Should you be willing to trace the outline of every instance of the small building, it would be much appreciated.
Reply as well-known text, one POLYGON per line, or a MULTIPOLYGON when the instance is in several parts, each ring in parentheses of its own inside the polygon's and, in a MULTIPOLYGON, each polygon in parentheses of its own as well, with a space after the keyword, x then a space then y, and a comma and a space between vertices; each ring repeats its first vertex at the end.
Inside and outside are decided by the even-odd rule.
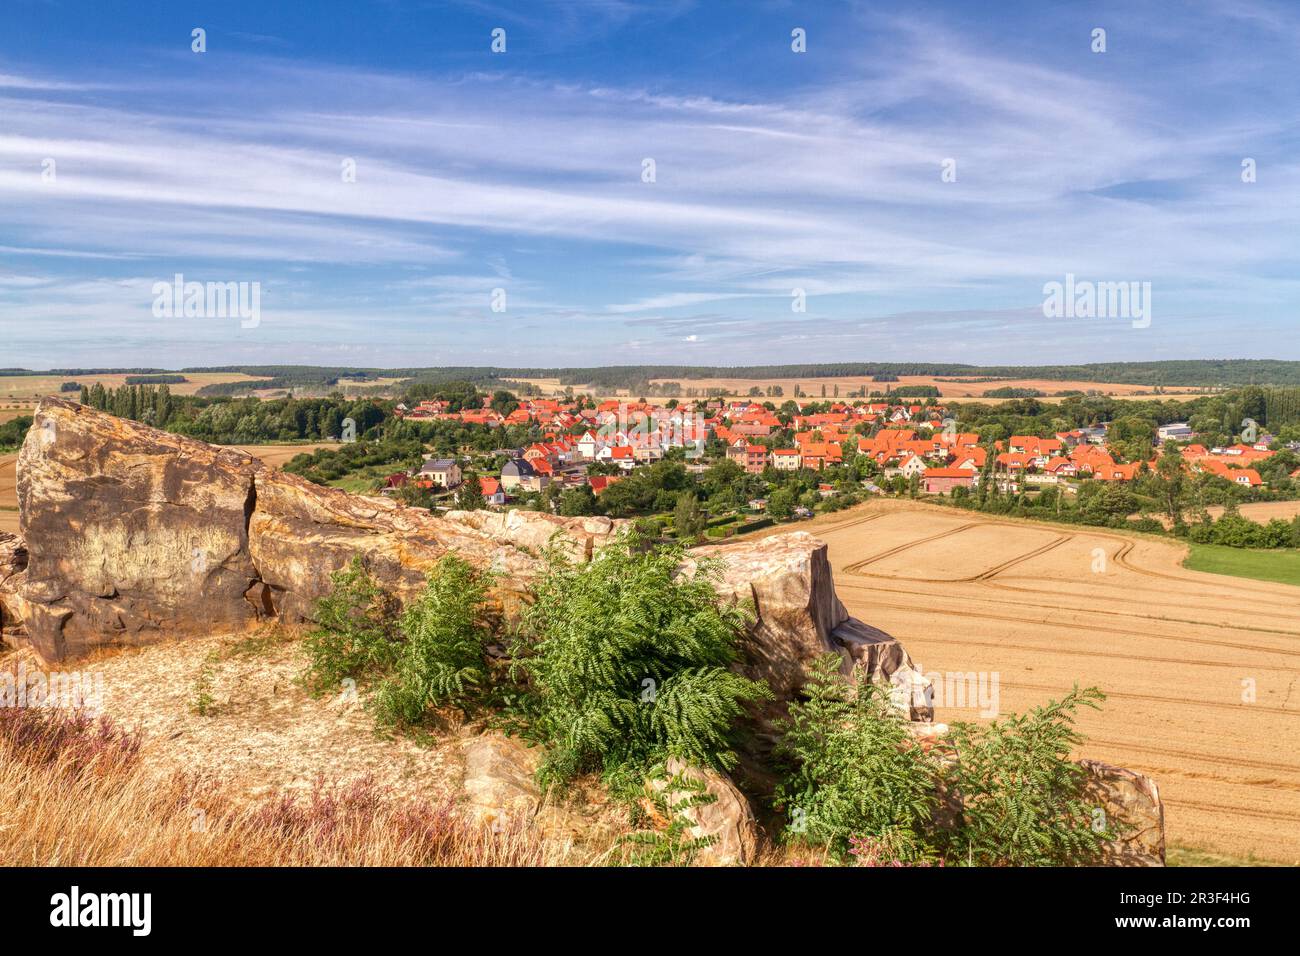
POLYGON ((972 488, 975 482, 976 475, 974 471, 964 468, 947 467, 943 468, 927 468, 922 477, 924 492, 931 494, 947 494, 957 487, 972 488))
POLYGON ((431 482, 432 486, 446 490, 454 489, 462 483, 462 473, 459 464, 453 459, 431 459, 424 462, 420 470, 419 477, 431 482))
POLYGON ((521 458, 509 460, 502 468, 500 482, 502 489, 508 493, 540 491, 549 483, 549 477, 539 474, 528 461, 521 458))
POLYGON ((798 448, 793 449, 775 449, 772 453, 772 462, 774 469, 784 471, 798 471, 801 466, 801 454, 798 448))
POLYGON ((486 503, 490 505, 504 505, 507 497, 499 479, 488 477, 480 478, 480 486, 482 495, 486 503))
POLYGON ((749 474, 761 474, 767 466, 767 449, 760 445, 747 445, 745 449, 744 468, 749 474))

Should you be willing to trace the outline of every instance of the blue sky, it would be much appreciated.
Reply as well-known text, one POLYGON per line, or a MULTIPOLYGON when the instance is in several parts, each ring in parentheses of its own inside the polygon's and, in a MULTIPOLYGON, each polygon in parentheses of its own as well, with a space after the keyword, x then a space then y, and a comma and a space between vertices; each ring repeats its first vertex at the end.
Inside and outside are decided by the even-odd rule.
POLYGON ((0 367, 263 364, 440 365, 743 364, 794 361, 959 361, 990 364, 1226 357, 1300 358, 1300 5, 1282 2, 1076 3, 798 3, 701 0, 195 2, 6 0, 0 40, 0 367), (1125 319, 1044 318, 1043 286, 1070 273, 1087 280, 1151 282, 1151 324, 1138 329, 1125 319), (253 329, 226 318, 155 318, 152 286, 179 273, 191 281, 261 283, 261 322, 253 329), (193 28, 206 29, 207 52, 191 52, 193 28), (791 51, 792 29, 806 30, 807 53, 791 51), (1255 160, 1258 181, 1242 183, 1242 159, 1255 160), (1106 52, 1091 52, 1096 27, 1106 29, 1106 52), (505 29, 506 52, 490 51, 495 28, 505 29), (806 312, 791 311, 793 289, 805 290, 806 312), (491 311, 493 289, 505 289, 506 311, 491 311), (956 160, 956 182, 941 180, 944 160, 956 160), (356 160, 356 182, 343 182, 342 162, 356 160), (642 181, 644 160, 655 161, 655 182, 642 181))

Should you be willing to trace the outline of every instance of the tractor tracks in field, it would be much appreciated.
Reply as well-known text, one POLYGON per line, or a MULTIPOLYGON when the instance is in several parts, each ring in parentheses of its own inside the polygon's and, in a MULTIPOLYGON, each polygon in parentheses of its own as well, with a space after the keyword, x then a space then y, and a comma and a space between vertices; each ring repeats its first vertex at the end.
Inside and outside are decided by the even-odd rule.
POLYGON ((1135 744, 1089 737, 1087 743, 1138 754, 1150 754, 1254 770, 1259 770, 1300 775, 1300 765, 1238 757, 1193 752, 1135 744))
MULTIPOLYGON (((1032 619, 1022 615, 1002 614, 972 609, 966 606, 940 607, 930 604, 881 602, 873 600, 871 606, 918 613, 946 615, 964 619, 994 620, 1023 625, 1047 626, 1075 632, 1085 632, 1132 637, 1133 630, 1090 624, 1062 623, 1048 619, 1032 619)), ((1147 633, 1141 634, 1143 638, 1300 658, 1300 649, 1277 648, 1204 638, 1147 633)), ((1203 622, 1176 619, 1143 617, 1129 612, 1104 612, 1087 609, 1072 609, 1054 605, 1039 605, 981 597, 976 600, 1007 605, 1017 608, 1031 608, 1050 611, 1074 611, 1078 613, 1109 614, 1124 617, 1137 617, 1152 623, 1185 623, 1209 627, 1217 626, 1203 622)), ((934 597, 920 592, 841 583, 837 587, 874 593, 889 592, 918 597, 934 597)), ((1292 637, 1300 637, 1296 632, 1234 626, 1238 630, 1292 637)), ((1049 653, 1056 648, 1044 646, 1039 649, 1049 653)))
MULTIPOLYGON (((1190 697, 1176 697, 1121 691, 1106 691, 1107 698, 1176 705, 1180 707, 1194 707, 1208 709, 1230 710, 1236 712, 1269 713, 1300 717, 1300 710, 1288 709, 1258 704, 1232 703, 1217 701, 1198 700, 1190 697)), ((1001 687, 1043 691, 1054 694, 1063 693, 1061 686, 1009 681, 1002 680, 1001 687)))
MULTIPOLYGON (((1214 601, 1241 601, 1248 595, 1267 593, 1274 596, 1275 591, 1260 591, 1237 584, 1209 584, 1185 577, 1164 574, 1139 567, 1127 559, 1137 542, 1111 535, 1071 532, 1059 534, 1055 539, 973 575, 957 578, 941 578, 886 574, 865 570, 869 565, 919 546, 951 537, 977 526, 1022 527, 1011 523, 971 522, 899 545, 843 567, 841 573, 864 578, 942 585, 953 584, 978 584, 988 588, 1042 596, 1042 589, 1015 586, 994 579, 1012 568, 1038 557, 1082 536, 1118 541, 1120 546, 1110 558, 1120 567, 1143 576, 1200 585, 1194 599, 1214 601)), ((1162 617, 1132 612, 1036 603, 1005 602, 1047 610, 1132 617, 1139 620, 1214 626, 1214 622, 1193 619, 1162 617)), ((1300 623, 1294 614, 1274 613, 1255 606, 1250 610, 1253 617, 1300 623)), ((1300 636, 1300 631, 1274 628, 1263 628, 1232 624, 1235 629, 1300 636)), ((1095 586, 1126 587, 1123 583, 1097 580, 1095 586)), ((1151 603, 1113 598, 1117 603, 1136 604, 1149 607, 1151 603)), ((841 586, 853 587, 845 581, 841 586)))
POLYGON ((862 574, 861 569, 873 563, 922 545, 953 536, 971 528, 978 526, 980 522, 970 522, 941 532, 916 539, 875 554, 867 558, 844 567, 844 573, 866 576, 875 576, 870 574, 862 574))

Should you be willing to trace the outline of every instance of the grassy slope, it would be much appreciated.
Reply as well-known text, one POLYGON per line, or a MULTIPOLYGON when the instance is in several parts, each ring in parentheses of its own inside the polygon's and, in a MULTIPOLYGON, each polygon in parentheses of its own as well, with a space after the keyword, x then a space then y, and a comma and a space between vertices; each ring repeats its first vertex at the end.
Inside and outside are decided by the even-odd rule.
POLYGON ((1254 550, 1192 543, 1184 566, 1191 570, 1216 573, 1300 586, 1300 550, 1254 550))

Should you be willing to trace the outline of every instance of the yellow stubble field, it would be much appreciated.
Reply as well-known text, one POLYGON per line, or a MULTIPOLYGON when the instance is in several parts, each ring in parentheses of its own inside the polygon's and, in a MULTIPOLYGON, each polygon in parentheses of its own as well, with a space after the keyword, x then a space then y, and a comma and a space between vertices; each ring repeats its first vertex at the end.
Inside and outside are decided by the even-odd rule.
MULTIPOLYGON (((1037 379, 1010 379, 982 382, 949 377, 921 376, 900 376, 897 382, 879 383, 866 376, 753 379, 732 377, 697 379, 654 379, 655 384, 672 381, 702 394, 711 389, 723 389, 730 397, 746 397, 752 388, 758 387, 766 401, 766 389, 778 385, 784 393, 776 402, 794 398, 796 386, 811 400, 821 400, 824 385, 826 399, 834 398, 837 386, 841 398, 864 387, 870 392, 912 385, 936 386, 944 399, 979 400, 986 392, 1005 387, 1035 389, 1044 393, 1046 402, 1062 401, 1052 393, 1067 391, 1093 391, 1107 395, 1136 398, 1153 397, 1151 386, 1087 381, 1061 381, 1037 379)), ((548 395, 558 395, 565 389, 557 378, 523 378, 514 380, 534 385, 548 395)), ((597 398, 639 398, 623 389, 594 389, 597 398)), ((1159 397, 1163 399, 1189 399, 1201 394, 1192 389, 1168 390, 1159 397)), ((575 393, 592 393, 590 385, 572 386, 575 393)), ((1008 399, 990 398, 989 403, 1008 399)))
MULTIPOLYGON (((1190 571, 1180 567, 1186 549, 1177 543, 1095 529, 1002 519, 916 502, 879 500, 798 526, 826 541, 839 595, 852 614, 900 639, 924 672, 998 674, 999 713, 1020 712, 1080 686, 1096 685, 1109 695, 1101 712, 1085 711, 1079 725, 1089 739, 1080 753, 1153 776, 1164 798, 1169 842, 1241 858, 1300 863, 1300 640, 1300 588, 1190 571)), ((977 706, 945 707, 942 697, 936 701, 938 721, 982 719, 977 706)))

